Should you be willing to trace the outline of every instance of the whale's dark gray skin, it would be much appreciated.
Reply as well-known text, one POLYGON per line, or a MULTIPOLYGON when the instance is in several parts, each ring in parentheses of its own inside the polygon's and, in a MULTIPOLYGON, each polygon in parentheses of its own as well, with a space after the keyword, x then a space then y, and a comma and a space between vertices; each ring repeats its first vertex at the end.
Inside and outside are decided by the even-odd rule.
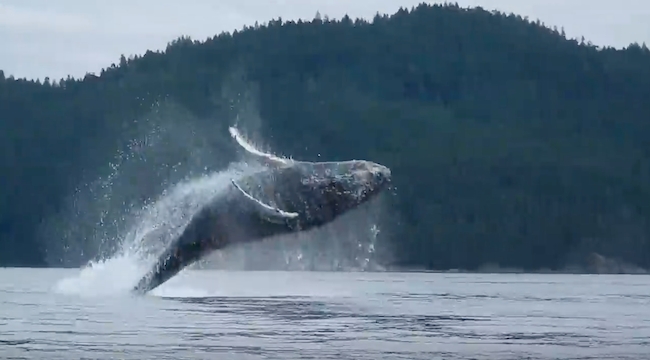
POLYGON ((368 161, 358 160, 338 162, 308 162, 274 158, 261 153, 256 155, 266 158, 267 168, 232 182, 228 188, 217 195, 193 217, 184 231, 166 250, 159 258, 153 268, 134 288, 135 293, 145 293, 154 289, 174 276, 184 268, 212 252, 236 243, 258 241, 278 235, 310 230, 332 222, 336 218, 373 198, 388 186, 392 174, 387 167, 368 161))

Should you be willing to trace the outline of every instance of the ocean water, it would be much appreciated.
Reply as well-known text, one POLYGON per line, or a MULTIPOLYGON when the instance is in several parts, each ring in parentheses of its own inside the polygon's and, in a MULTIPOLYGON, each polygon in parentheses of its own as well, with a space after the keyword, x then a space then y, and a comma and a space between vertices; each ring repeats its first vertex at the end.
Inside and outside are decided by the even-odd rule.
POLYGON ((123 265, 120 270, 100 268, 80 270, 0 268, 0 359, 7 359, 409 359, 650 359, 650 276, 622 276, 486 274, 297 272, 273 272, 194 270, 185 271, 147 296, 130 296, 126 290, 133 282, 135 270, 123 265))

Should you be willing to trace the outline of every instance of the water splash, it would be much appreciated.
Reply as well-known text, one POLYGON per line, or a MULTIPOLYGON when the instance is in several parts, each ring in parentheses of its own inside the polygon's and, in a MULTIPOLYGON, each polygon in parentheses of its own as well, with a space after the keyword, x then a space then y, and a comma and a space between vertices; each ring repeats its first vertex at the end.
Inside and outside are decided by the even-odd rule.
POLYGON ((56 292, 102 295, 127 292, 152 265, 158 256, 185 228, 193 215, 215 195, 230 185, 230 179, 239 177, 251 171, 255 171, 257 167, 236 162, 225 170, 183 181, 164 191, 157 200, 145 205, 141 210, 132 214, 132 228, 124 234, 119 248, 115 254, 109 257, 90 261, 75 277, 64 279, 55 286, 56 292))
POLYGON ((200 121, 173 104, 162 103, 156 106, 149 116, 130 122, 117 150, 110 159, 93 159, 106 165, 97 169, 89 168, 79 185, 59 211, 45 220, 41 229, 42 241, 48 265, 53 266, 75 267, 86 263, 89 259, 100 260, 113 255, 120 249, 126 238, 141 221, 143 211, 151 210, 155 203, 166 195, 178 184, 193 178, 200 178, 223 169, 231 162, 233 153, 227 134, 214 128, 213 122, 200 121))
MULTIPOLYGON (((230 180, 260 169, 261 164, 252 161, 232 162, 225 169, 183 178, 170 187, 170 178, 160 179, 162 192, 152 200, 145 198, 141 202, 127 205, 115 201, 115 196, 126 192, 119 189, 118 179, 129 179, 140 168, 129 163, 139 159, 132 151, 122 156, 124 162, 112 166, 113 172, 101 181, 103 198, 96 206, 104 206, 100 213, 100 226, 105 226, 108 218, 112 233, 100 232, 103 242, 110 241, 116 245, 109 256, 100 256, 81 269, 78 275, 61 281, 54 286, 54 291, 67 294, 94 295, 122 294, 128 291, 150 267, 158 256, 172 240, 179 236, 194 214, 216 194, 230 185, 230 180)), ((230 270, 294 270, 349 271, 380 270, 376 252, 382 206, 375 203, 344 216, 333 224, 314 231, 279 237, 259 243, 249 243, 220 250, 189 268, 202 268, 230 270)), ((153 294, 170 294, 168 287, 178 283, 172 280, 153 294)), ((174 296, 189 296, 202 293, 200 289, 186 289, 189 294, 179 295, 176 291, 174 296)), ((165 146, 165 142, 148 140, 146 146, 165 146)), ((177 173, 179 169, 173 168, 167 175, 177 173)), ((259 148, 248 141, 247 146, 259 148)), ((240 137, 236 141, 247 141, 240 137)))
POLYGON ((60 294, 75 295, 86 297, 102 297, 126 294, 132 287, 139 277, 147 268, 145 264, 137 261, 133 258, 125 255, 121 255, 105 260, 92 261, 85 267, 81 269, 77 275, 62 279, 53 285, 53 291, 60 294))
POLYGON ((169 189, 165 189, 157 200, 150 204, 146 205, 134 216, 137 220, 133 228, 126 234, 121 251, 125 254, 146 259, 152 256, 156 256, 170 244, 172 240, 179 236, 194 214, 211 200, 218 193, 224 191, 226 187, 231 186, 231 179, 240 177, 253 171, 259 170, 258 166, 251 165, 244 163, 234 163, 225 170, 185 180, 169 189))

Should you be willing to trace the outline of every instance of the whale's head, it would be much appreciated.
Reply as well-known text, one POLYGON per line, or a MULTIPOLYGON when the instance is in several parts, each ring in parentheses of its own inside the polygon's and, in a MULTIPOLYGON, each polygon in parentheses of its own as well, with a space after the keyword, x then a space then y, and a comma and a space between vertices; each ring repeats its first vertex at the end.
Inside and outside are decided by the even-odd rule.
POLYGON ((281 210, 297 214, 300 228, 305 229, 323 225, 371 200, 388 187, 391 181, 391 170, 385 166, 370 161, 358 160, 337 162, 296 162, 284 168, 278 169, 275 179, 274 192, 274 201, 281 210))
POLYGON ((239 145, 250 155, 266 166, 265 170, 233 182, 234 185, 249 203, 261 213, 264 219, 274 223, 289 223, 291 228, 303 230, 323 225, 372 199, 388 187, 391 181, 391 170, 385 166, 369 161, 361 160, 322 162, 297 161, 280 157, 258 150, 243 137, 236 128, 230 127, 230 133, 239 145))

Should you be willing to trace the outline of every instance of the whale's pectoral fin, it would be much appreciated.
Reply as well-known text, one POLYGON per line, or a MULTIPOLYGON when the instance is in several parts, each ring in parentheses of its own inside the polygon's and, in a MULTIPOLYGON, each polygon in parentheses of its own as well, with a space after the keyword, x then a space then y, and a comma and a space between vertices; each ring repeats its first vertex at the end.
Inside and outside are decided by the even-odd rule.
POLYGON ((234 179, 231 179, 232 184, 237 190, 243 194, 246 199, 254 203, 255 206, 258 210, 262 218, 268 221, 276 223, 284 223, 288 220, 292 219, 297 218, 299 214, 294 212, 286 212, 276 207, 271 206, 255 198, 240 187, 234 179))
POLYGON ((245 139, 235 127, 230 127, 229 131, 231 135, 241 147, 245 149, 249 153, 253 155, 265 165, 275 167, 282 167, 290 165, 293 160, 281 158, 269 153, 265 153, 257 149, 245 139))

